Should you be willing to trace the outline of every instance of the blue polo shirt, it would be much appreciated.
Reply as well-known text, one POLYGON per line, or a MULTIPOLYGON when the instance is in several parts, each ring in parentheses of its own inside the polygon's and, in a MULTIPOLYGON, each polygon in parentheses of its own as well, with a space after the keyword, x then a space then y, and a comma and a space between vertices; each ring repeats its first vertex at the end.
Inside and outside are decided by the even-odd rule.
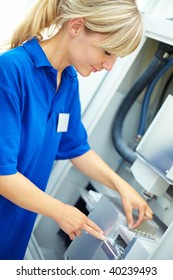
MULTIPOLYGON (((8 175, 20 172, 35 184, 44 192, 54 161, 60 159, 70 159, 82 155, 90 149, 87 139, 87 135, 84 127, 81 121, 81 109, 80 105, 77 74, 72 66, 67 67, 63 72, 60 86, 57 92, 57 70, 53 68, 36 39, 32 39, 21 46, 6 52, 0 55, 0 175, 8 175)), ((35 220, 36 214, 19 207, 4 198, 0 195, 0 259, 22 259, 25 253, 35 220)))

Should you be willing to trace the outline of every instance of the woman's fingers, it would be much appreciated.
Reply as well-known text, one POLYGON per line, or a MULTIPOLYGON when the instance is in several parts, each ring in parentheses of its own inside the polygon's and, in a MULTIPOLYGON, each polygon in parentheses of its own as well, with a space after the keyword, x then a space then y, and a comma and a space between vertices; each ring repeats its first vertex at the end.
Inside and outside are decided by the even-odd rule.
POLYGON ((101 228, 97 226, 94 222, 89 219, 87 219, 87 223, 84 225, 83 230, 87 233, 97 238, 97 239, 104 240, 105 240, 105 236, 104 233, 101 228))
POLYGON ((81 228, 80 228, 69 235, 72 240, 76 237, 78 237, 82 235, 82 231, 84 231, 89 234, 93 236, 98 239, 103 240, 105 240, 105 237, 103 231, 93 222, 89 219, 87 217, 86 221, 81 228))
POLYGON ((59 219, 57 221, 62 230, 68 234, 70 239, 72 240, 76 237, 77 237, 81 236, 82 232, 83 231, 84 231, 101 240, 105 239, 104 233, 100 227, 86 216, 85 214, 75 207, 68 205, 64 205, 64 208, 59 219))
POLYGON ((146 204, 146 205, 142 207, 140 204, 140 207, 133 207, 130 205, 125 205, 124 209, 125 211, 126 216, 129 228, 135 228, 139 226, 144 220, 149 220, 153 219, 153 212, 151 208, 146 204), (137 217, 135 214, 135 218, 134 220, 133 211, 134 209, 137 210, 137 217))

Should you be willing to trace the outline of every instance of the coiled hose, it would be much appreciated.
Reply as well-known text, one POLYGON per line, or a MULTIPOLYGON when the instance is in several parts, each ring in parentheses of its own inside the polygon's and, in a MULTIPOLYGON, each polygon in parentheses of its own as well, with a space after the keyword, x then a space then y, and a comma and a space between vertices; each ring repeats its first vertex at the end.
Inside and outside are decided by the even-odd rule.
POLYGON ((148 87, 144 97, 144 100, 142 104, 142 108, 141 113, 138 131, 138 137, 142 137, 144 135, 146 127, 146 121, 147 111, 149 104, 150 99, 155 86, 159 80, 169 68, 173 67, 173 59, 169 59, 168 61, 163 67, 157 74, 154 79, 150 84, 148 87))
POLYGON ((118 153, 122 156, 123 159, 132 164, 135 160, 136 158, 136 154, 124 141, 122 137, 122 130, 124 121, 127 114, 133 104, 137 98, 145 88, 149 85, 156 75, 162 68, 167 62, 168 58, 171 53, 173 53, 173 47, 163 43, 159 43, 159 47, 150 63, 138 80, 137 80, 128 93, 124 99, 122 103, 118 109, 113 121, 112 130, 112 138, 113 144, 118 153))

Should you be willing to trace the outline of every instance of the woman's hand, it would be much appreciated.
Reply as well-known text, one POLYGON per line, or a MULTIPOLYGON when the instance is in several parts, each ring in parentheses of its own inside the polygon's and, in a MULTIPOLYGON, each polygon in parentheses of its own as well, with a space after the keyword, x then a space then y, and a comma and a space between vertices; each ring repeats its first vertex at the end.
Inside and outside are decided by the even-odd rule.
POLYGON ((144 220, 151 220, 153 217, 153 212, 152 210, 147 203, 128 183, 124 181, 122 184, 123 187, 122 187, 120 192, 121 196, 121 198, 124 209, 126 215, 129 228, 135 228, 139 226, 142 222, 144 220), (137 220, 134 219, 133 214, 133 210, 137 210, 138 211, 138 215, 137 220))
POLYGON ((148 219, 152 219, 153 212, 145 200, 139 195, 135 189, 116 173, 93 151, 91 150, 83 155, 78 157, 71 160, 75 167, 83 173, 89 177, 99 182, 103 185, 107 186, 107 187, 116 191, 120 194, 125 214, 126 214, 127 220, 129 227, 135 228, 135 227, 139 226, 142 221, 148 219), (138 217, 136 221, 133 218, 132 214, 134 209, 138 209, 138 217))
POLYGON ((105 238, 102 230, 93 222, 89 218, 76 208, 72 206, 63 203, 37 188, 34 184, 21 174, 17 172, 17 174, 6 176, 0 176, 0 194, 8 199, 17 205, 21 207, 39 214, 44 215, 53 219, 58 223, 62 230, 66 232, 69 235, 70 239, 74 239, 76 236, 80 236, 83 230, 88 233, 99 239, 104 240, 105 238))
POLYGON ((82 230, 101 240, 104 240, 105 238, 103 231, 92 221, 84 214, 79 210, 75 207, 65 204, 62 205, 60 211, 58 214, 58 217, 55 217, 55 220, 63 231, 68 234, 70 239, 73 240, 76 236, 80 236, 82 234, 82 230))

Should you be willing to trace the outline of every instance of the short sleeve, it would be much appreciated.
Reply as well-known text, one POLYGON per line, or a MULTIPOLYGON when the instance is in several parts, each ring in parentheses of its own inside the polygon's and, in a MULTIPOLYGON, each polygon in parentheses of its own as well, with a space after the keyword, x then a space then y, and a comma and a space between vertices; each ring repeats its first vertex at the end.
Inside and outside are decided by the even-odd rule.
POLYGON ((7 91, 7 90, 0 87, 0 175, 6 175, 15 174, 17 171, 17 157, 19 149, 20 141, 20 133, 21 127, 20 118, 20 111, 18 102, 13 95, 8 92, 7 91))
POLYGON ((21 121, 20 104, 20 90, 18 80, 17 69, 16 65, 17 61, 14 62, 12 58, 8 60, 8 55, 10 55, 10 51, 1 56, 0 57, 0 175, 6 175, 15 174, 17 171, 17 161, 18 153, 20 145, 21 121))
POLYGON ((90 146, 88 142, 88 138, 86 130, 82 122, 81 117, 81 108, 79 96, 78 85, 78 81, 73 88, 73 89, 70 94, 71 94, 71 101, 69 105, 69 121, 68 128, 67 132, 63 132, 57 153, 56 157, 57 161, 59 159, 68 159, 80 156, 90 150, 90 146))

